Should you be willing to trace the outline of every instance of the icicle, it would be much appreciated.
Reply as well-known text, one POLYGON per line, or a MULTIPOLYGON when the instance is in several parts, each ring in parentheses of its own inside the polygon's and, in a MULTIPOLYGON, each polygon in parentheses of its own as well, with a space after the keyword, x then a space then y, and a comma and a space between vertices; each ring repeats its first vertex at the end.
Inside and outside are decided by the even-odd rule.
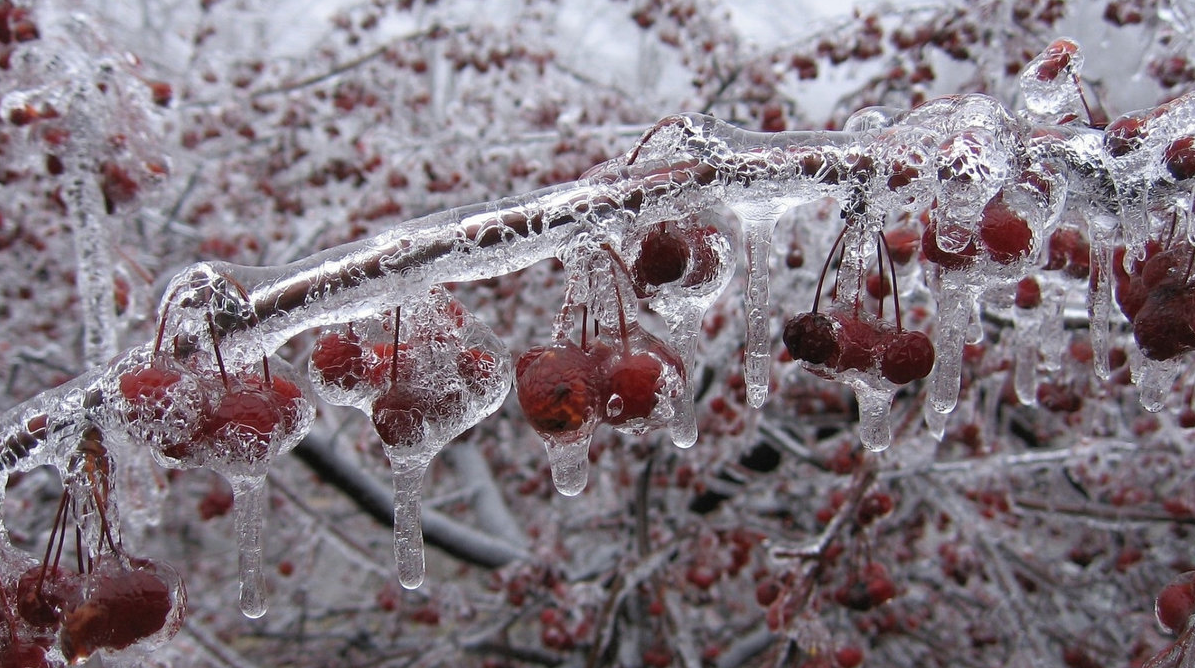
POLYGON ((670 435, 675 445, 682 448, 688 448, 695 444, 698 436, 696 413, 694 405, 695 387, 693 380, 695 372, 695 355, 704 309, 692 308, 683 308, 670 323, 670 344, 685 363, 685 377, 681 382, 681 394, 672 402, 674 414, 669 423, 670 435))
POLYGON ((1037 387, 1037 364, 1039 348, 1043 342, 1041 333, 1043 321, 1040 312, 1044 304, 1031 309, 1016 309, 1014 323, 1016 334, 1015 340, 1013 384, 1019 402, 1023 405, 1030 406, 1035 404, 1037 387))
POLYGON ((1089 228, 1091 235, 1091 270, 1095 278, 1095 284, 1090 287, 1087 297, 1094 371, 1101 380, 1109 380, 1111 373, 1109 367, 1110 339, 1111 299, 1110 277, 1112 276, 1113 249, 1110 237, 1111 231, 1093 221, 1089 228))
POLYGON ((421 585, 425 576, 424 542, 421 526, 421 501, 424 477, 431 459, 403 457, 392 451, 391 460, 394 501, 394 548, 400 583, 407 589, 415 589, 421 585))
POLYGON ((588 478, 588 453, 593 431, 587 430, 580 433, 568 434, 571 438, 567 440, 545 435, 544 441, 554 484, 560 494, 567 496, 576 496, 585 488, 588 478))
POLYGON ((927 430, 931 437, 940 443, 944 437, 946 424, 948 419, 948 414, 940 412, 934 409, 930 405, 926 405, 923 411, 923 415, 927 430))
POLYGON ((1170 360, 1160 361, 1149 359, 1138 353, 1134 357, 1133 373, 1134 381, 1138 389, 1140 403, 1145 410, 1156 413, 1164 408, 1167 400, 1172 393, 1173 385, 1182 369, 1179 360, 1170 360))
POLYGON ((872 451, 881 451, 887 449, 891 442, 890 412, 892 399, 896 389, 870 387, 867 383, 852 383, 859 408, 859 436, 864 447, 872 451))
POLYGON ((262 543, 261 536, 266 497, 265 491, 266 477, 262 476, 238 477, 231 480, 234 493, 235 522, 239 551, 240 609, 246 617, 254 619, 264 615, 268 607, 262 563, 262 543))
POLYGON ((1064 311, 1066 295, 1064 289, 1060 286, 1051 283, 1042 287, 1043 300, 1039 309, 1044 313, 1040 324, 1036 343, 1040 348, 1040 356, 1042 367, 1048 372, 1058 372, 1062 367, 1062 355, 1068 339, 1065 330, 1064 311))
POLYGON ((963 347, 974 296, 969 287, 956 284, 952 280, 943 282, 938 299, 938 333, 936 345, 937 362, 930 377, 929 404, 935 412, 944 414, 952 411, 956 404, 960 389, 963 347))
POLYGON ((748 404, 755 408, 761 407, 767 397, 771 366, 771 340, 769 324, 769 290, 768 283, 771 236, 778 218, 784 212, 775 208, 739 206, 735 208, 742 220, 746 240, 748 279, 745 295, 747 314, 747 324, 744 379, 746 383, 748 404))

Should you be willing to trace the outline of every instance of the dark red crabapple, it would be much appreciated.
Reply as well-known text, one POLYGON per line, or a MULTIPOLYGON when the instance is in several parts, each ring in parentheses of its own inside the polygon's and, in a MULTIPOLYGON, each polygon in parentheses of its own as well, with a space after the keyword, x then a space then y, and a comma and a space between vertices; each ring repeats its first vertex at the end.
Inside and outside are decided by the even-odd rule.
POLYGON ((367 376, 367 362, 364 350, 358 337, 350 331, 345 333, 327 333, 320 337, 311 353, 311 363, 325 382, 350 391, 367 376))
POLYGON ((81 597, 82 581, 78 573, 56 567, 44 567, 39 563, 24 572, 17 581, 16 600, 17 613, 26 623, 39 628, 57 628, 63 611, 72 608, 77 605, 81 597))
POLYGON ((869 371, 875 367, 879 350, 883 342, 883 334, 877 327, 876 321, 869 317, 862 317, 852 312, 835 314, 839 325, 838 332, 839 353, 836 359, 831 359, 830 363, 839 371, 851 369, 864 372, 869 371))
POLYGON ((647 234, 642 243, 640 253, 632 267, 636 282, 642 282, 654 286, 658 286, 679 280, 685 274, 689 261, 689 245, 672 224, 660 223, 647 234))
POLYGON ((609 396, 617 395, 622 402, 618 413, 606 415, 607 422, 615 426, 623 424, 631 420, 649 417, 656 407, 659 400, 658 392, 662 389, 664 384, 662 376, 663 366, 655 357, 645 353, 623 355, 606 373, 609 396))
POLYGON ((979 237, 990 258, 1001 264, 1011 264, 1028 255, 1032 246, 1032 232, 1026 220, 1008 206, 1002 194, 998 193, 986 204, 982 213, 978 228, 979 237))
POLYGON ((1114 121, 1105 128, 1103 143, 1106 151, 1113 157, 1121 157, 1140 148, 1147 133, 1144 128, 1144 123, 1142 119, 1132 116, 1124 116, 1114 121))
POLYGON ((525 415, 534 428, 541 434, 558 434, 576 431, 586 424, 598 413, 603 393, 596 366, 590 356, 576 344, 566 340, 547 347, 535 347, 522 354, 516 366, 516 387, 519 403, 525 415))
POLYGON ((1195 177, 1195 137, 1187 136, 1175 140, 1166 146, 1163 152, 1163 162, 1168 172, 1178 181, 1183 181, 1195 177))
POLYGON ((1179 575, 1161 590, 1156 600, 1155 607, 1155 612, 1157 620, 1164 630, 1172 634, 1178 635, 1185 631, 1189 625, 1191 617, 1195 612, 1195 571, 1189 571, 1179 575))
POLYGON ((139 568, 92 572, 93 585, 83 602, 65 615, 60 638, 64 655, 70 662, 76 662, 101 649, 122 650, 160 631, 164 626, 175 605, 166 581, 152 568, 139 568))
POLYGON ((975 240, 972 235, 967 241, 963 248, 957 251, 949 251, 942 249, 938 242, 938 227, 936 223, 931 221, 926 227, 921 239, 923 252, 927 261, 949 270, 960 270, 968 268, 976 262, 978 250, 975 240))
POLYGON ((1037 80, 1044 82, 1050 82, 1055 80, 1071 65, 1073 57, 1078 52, 1078 46, 1073 41, 1066 39, 1058 39, 1051 43, 1041 54, 1041 59, 1037 65, 1035 76, 1037 80))
POLYGON ((173 402, 169 392, 182 378, 180 371, 169 366, 163 362, 156 361, 150 365, 124 374, 118 380, 121 393, 139 415, 138 417, 130 416, 130 420, 147 417, 139 414, 147 410, 152 418, 159 420, 163 419, 173 402))
POLYGON ((1027 277, 1018 282, 1015 291, 1014 302, 1017 307, 1023 309, 1032 309, 1041 305, 1042 300, 1041 289, 1037 280, 1032 277, 1027 277))
POLYGON ((792 358, 814 364, 824 364, 839 354, 839 347, 833 319, 826 314, 806 312, 789 319, 784 327, 783 342, 792 358))
POLYGON ((375 429, 384 443, 391 446, 411 447, 421 442, 425 434, 425 417, 428 411, 428 398, 425 393, 404 383, 395 383, 384 393, 375 400, 372 406, 371 416, 375 429))
POLYGON ((893 383, 900 385, 926 377, 932 370, 935 359, 935 351, 932 343, 923 332, 912 330, 905 330, 893 335, 892 340, 885 346, 880 361, 880 368, 882 376, 893 383))

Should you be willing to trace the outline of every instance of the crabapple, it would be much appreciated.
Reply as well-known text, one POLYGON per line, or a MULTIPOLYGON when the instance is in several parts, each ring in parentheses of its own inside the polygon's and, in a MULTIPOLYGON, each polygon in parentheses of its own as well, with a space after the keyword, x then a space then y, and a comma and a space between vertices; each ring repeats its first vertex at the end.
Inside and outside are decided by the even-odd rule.
POLYGON ((1156 600, 1155 607, 1155 612, 1158 623, 1166 632, 1177 635, 1185 631, 1189 625, 1191 617, 1195 612, 1195 571, 1189 571, 1179 575, 1161 590, 1156 600))
POLYGON ((1166 169, 1175 180, 1184 181, 1195 176, 1195 136, 1186 136, 1175 140, 1168 144, 1164 150, 1162 158, 1166 169))
POLYGON ((783 341, 792 358, 814 364, 824 364, 837 357, 840 349, 836 334, 834 321, 830 316, 820 313, 809 312, 800 314, 788 320, 784 327, 783 341))
POLYGON ((660 223, 646 235, 642 243, 640 253, 631 267, 637 283, 641 282, 654 286, 658 286, 679 280, 684 275, 689 263, 690 250, 688 244, 672 224, 660 223))
POLYGON ((391 446, 414 446, 423 441, 425 428, 424 420, 428 412, 428 399, 424 392, 405 384, 395 383, 373 402, 371 416, 375 429, 384 443, 391 446))
POLYGON ((627 356, 622 356, 606 375, 610 398, 618 397, 618 408, 616 413, 611 408, 610 402, 607 403, 606 421, 615 426, 624 424, 630 420, 646 418, 652 413, 659 401, 658 393, 664 386, 662 375, 663 367, 659 360, 647 353, 639 353, 627 356))
POLYGON ((998 193, 985 206, 981 215, 978 228, 979 237, 990 258, 999 264, 1010 264, 1028 255, 1032 246, 1032 231, 1024 218, 1009 207, 1002 194, 998 193))
POLYGON ((121 650, 161 632, 176 611, 180 614, 185 605, 185 593, 180 593, 176 600, 168 579, 153 562, 137 560, 131 569, 117 562, 104 562, 90 574, 91 583, 83 601, 64 615, 60 637, 63 653, 69 661, 76 662, 89 656, 99 649, 121 650))
POLYGON ((534 347, 521 356, 516 365, 516 387, 520 406, 533 427, 542 434, 557 434, 576 431, 593 420, 599 412, 603 389, 595 367, 589 355, 577 345, 567 340, 545 347, 534 347))
POLYGON ((881 374, 889 381, 899 385, 928 376, 935 362, 935 352, 933 344, 923 332, 912 330, 904 330, 894 335, 893 339, 884 348, 880 361, 881 374))
POLYGON ((82 582, 77 573, 54 566, 45 568, 40 564, 36 564, 24 572, 17 581, 16 596, 16 604, 17 612, 24 621, 36 627, 45 628, 58 626, 63 611, 77 605, 81 596, 82 582))
POLYGON ((327 333, 319 338, 311 355, 311 367, 318 371, 321 379, 325 382, 347 390, 353 390, 367 375, 367 360, 359 338, 351 330, 345 333, 327 333))

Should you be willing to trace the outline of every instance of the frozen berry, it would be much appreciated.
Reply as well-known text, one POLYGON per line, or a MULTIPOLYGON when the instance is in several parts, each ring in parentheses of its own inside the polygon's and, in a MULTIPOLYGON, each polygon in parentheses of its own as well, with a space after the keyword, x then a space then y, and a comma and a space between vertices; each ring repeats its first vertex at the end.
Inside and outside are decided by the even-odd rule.
POLYGON ((1001 194, 997 194, 986 205, 981 215, 978 232, 984 247, 991 259, 1001 264, 1011 264, 1028 255, 1032 246, 1032 231, 1024 218, 1010 208, 1001 194))
POLYGON ((679 280, 685 273, 689 260, 689 247, 685 240, 672 225, 661 223, 647 234, 642 244, 640 253, 633 266, 634 275, 639 280, 650 285, 657 286, 679 280))
POLYGON ((367 364, 365 353, 357 336, 349 332, 324 334, 317 342, 311 356, 311 365, 317 371, 324 382, 340 387, 346 390, 352 390, 367 374, 367 364))
POLYGON ((425 394, 406 384, 396 383, 374 401, 372 408, 372 419, 375 429, 384 443, 391 446, 411 447, 423 441, 425 434, 425 417, 428 412, 428 402, 425 394))
POLYGON ((646 418, 651 415, 659 401, 658 393, 664 386, 662 375, 663 367, 659 360, 645 352, 621 357, 607 373, 609 399, 606 404, 608 422, 612 425, 620 425, 634 419, 646 418))
POLYGON ((1032 309, 1041 305, 1042 300, 1041 289, 1037 280, 1032 277, 1027 277, 1018 282, 1015 292, 1014 302, 1017 307, 1023 309, 1032 309))
POLYGON ((1112 157, 1121 157, 1140 148, 1147 133, 1144 129, 1144 124, 1141 119, 1133 116, 1122 116, 1107 126, 1104 135, 1104 147, 1112 157))
POLYGON ((40 563, 25 571, 17 581, 17 612, 23 620, 33 626, 44 628, 57 626, 64 611, 77 605, 81 596, 82 581, 77 573, 56 567, 44 567, 40 563))
POLYGON ((824 364, 839 354, 839 347, 833 319, 826 314, 809 312, 800 314, 788 320, 783 331, 783 342, 793 359, 800 360, 813 364, 824 364))
POLYGON ((70 662, 78 662, 100 649, 113 650, 123 649, 160 631, 165 625, 175 606, 169 587, 161 575, 148 568, 92 573, 93 586, 82 603, 65 615, 61 635, 63 653, 70 662))
POLYGON ((580 347, 569 340, 546 347, 538 347, 527 351, 517 363, 516 386, 520 406, 533 427, 542 434, 559 434, 578 430, 597 415, 603 393, 593 361, 580 347))
POLYGON ((1189 571, 1180 575, 1162 589, 1156 600, 1155 607, 1156 618, 1165 631, 1176 635, 1185 631, 1189 625, 1191 617, 1195 612, 1195 571, 1189 571))
POLYGON ((1168 172, 1178 181, 1183 181, 1195 177, 1195 137, 1187 136, 1173 141, 1165 147, 1163 154, 1163 161, 1168 172))
POLYGON ((881 358, 880 367, 882 375, 891 382, 900 385, 928 376, 933 367, 935 359, 935 351, 932 343, 923 332, 912 330, 905 330, 897 334, 885 347, 881 358))

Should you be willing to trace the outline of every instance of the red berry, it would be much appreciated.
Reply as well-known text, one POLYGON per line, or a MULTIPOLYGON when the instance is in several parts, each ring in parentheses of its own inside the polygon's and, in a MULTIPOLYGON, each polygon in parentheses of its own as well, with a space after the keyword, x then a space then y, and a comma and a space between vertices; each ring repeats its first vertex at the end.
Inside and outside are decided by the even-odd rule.
POLYGON ((101 191, 103 195, 106 209, 109 214, 115 213, 117 206, 129 203, 135 198, 139 189, 139 185, 128 173, 125 168, 111 162, 106 162, 101 165, 101 191))
POLYGON ((922 236, 922 247, 926 260, 948 270, 959 270, 967 268, 975 263, 978 250, 974 238, 970 233, 959 230, 951 230, 956 233, 965 234, 969 237, 961 250, 955 251, 947 251, 942 249, 938 242, 938 225, 932 221, 926 228, 922 236))
POLYGON ((860 648, 853 646, 848 646, 837 649, 834 656, 836 664, 840 668, 856 668, 862 664, 864 657, 864 653, 860 648))
POLYGON ((782 591, 780 584, 773 578, 768 577, 757 584, 755 594, 757 603, 762 607, 768 607, 779 598, 782 591))
POLYGON ((540 346, 527 351, 516 364, 516 387, 520 406, 533 427, 542 434, 557 434, 576 431, 592 420, 598 413, 603 394, 596 367, 588 354, 569 340, 545 348, 540 346))
POLYGON ((82 583, 80 577, 77 573, 55 567, 48 567, 43 570, 43 566, 38 564, 25 571, 18 580, 16 594, 17 612, 24 621, 35 627, 57 627, 63 612, 77 606, 81 597, 82 583))
POLYGON ((642 244, 640 253, 633 265, 633 273, 638 280, 654 287, 679 280, 685 273, 689 260, 689 246, 672 224, 660 223, 647 235, 642 244))
POLYGON ((801 314, 788 320, 783 331, 783 342, 793 359, 800 360, 813 364, 824 364, 838 355, 840 349, 833 319, 828 315, 810 312, 801 314))
POLYGON ((1129 116, 1122 116, 1106 127, 1103 141, 1106 150, 1112 157, 1122 157, 1139 148, 1148 133, 1144 129, 1144 123, 1140 118, 1129 116))
POLYGON ((1163 160, 1167 171, 1178 181, 1183 181, 1195 177, 1195 137, 1187 136, 1173 141, 1164 149, 1163 160))
POLYGON ((868 294, 873 298, 879 300, 891 294, 891 284, 886 276, 878 274, 871 274, 867 277, 866 286, 868 294))
POLYGON ((890 495, 883 493, 872 493, 862 499, 857 509, 856 516, 859 525, 866 526, 872 523, 876 520, 892 512, 894 507, 894 503, 890 495))
POLYGON ((982 212, 978 230, 980 238, 989 256, 995 261, 1001 264, 1011 264, 1028 255, 1032 245, 1032 232, 1027 222, 1007 205, 1002 194, 997 194, 987 204, 982 212))
POLYGON ((331 333, 321 336, 312 352, 311 364, 318 371, 323 381, 350 391, 363 379, 367 377, 367 369, 365 353, 357 336, 350 333, 331 333))
POLYGON ((1040 306, 1042 300, 1040 284, 1032 277, 1027 277, 1018 282, 1016 289, 1014 301, 1017 307, 1023 309, 1032 309, 1040 306))
POLYGON ((880 361, 881 375, 891 382, 900 385, 928 376, 933 367, 935 359, 935 351, 932 343, 923 332, 912 330, 904 330, 885 346, 880 361))
POLYGON ((608 380, 608 398, 617 396, 619 405, 616 413, 608 400, 605 404, 608 412, 606 421, 615 426, 623 424, 631 420, 649 417, 659 402, 658 392, 664 387, 662 375, 663 365, 654 357, 644 352, 620 357, 613 367, 605 374, 608 380))
POLYGON ((893 262, 900 265, 906 264, 914 258, 919 248, 920 236, 912 226, 905 225, 884 234, 890 255, 893 262))
MULTIPOLYGON (((183 378, 180 372, 167 366, 163 363, 156 363, 122 375, 118 380, 121 393, 138 413, 147 410, 160 421, 173 403, 170 393, 172 387, 183 378)), ((130 416, 131 420, 137 418, 130 416)))
POLYGON ((169 106, 173 94, 171 84, 161 81, 153 81, 148 83, 151 93, 153 101, 156 105, 164 107, 169 106))
POLYGON ((1166 632, 1177 635, 1185 631, 1189 625, 1191 616, 1195 613, 1195 571, 1188 571, 1178 576, 1160 592, 1155 604, 1155 611, 1158 622, 1166 632))
POLYGON ((874 368, 877 360, 877 355, 881 342, 881 333, 872 318, 851 312, 836 314, 839 327, 838 333, 840 351, 836 359, 830 360, 838 371, 850 369, 866 372, 874 368))
POLYGON ((1059 39, 1052 42, 1041 55, 1041 59, 1038 64, 1035 76, 1039 81, 1048 82, 1056 80, 1071 64, 1072 58, 1079 48, 1073 41, 1065 39, 1059 39))
POLYGON ((268 458, 275 430, 284 420, 285 399, 265 384, 264 380, 256 375, 239 381, 224 393, 215 409, 204 424, 202 433, 210 439, 214 447, 211 452, 201 452, 189 447, 167 449, 163 453, 175 459, 187 460, 197 456, 211 455, 222 460, 252 463, 268 458))
POLYGON ((61 639, 63 652, 69 661, 75 662, 89 656, 99 649, 116 650, 123 649, 160 631, 164 626, 175 605, 166 581, 150 567, 111 572, 97 571, 92 573, 93 586, 83 603, 68 613, 63 620, 61 639))
POLYGON ((1195 331, 1192 327, 1195 311, 1192 296, 1188 291, 1163 286, 1159 286, 1147 294, 1143 303, 1132 319, 1134 336, 1141 351, 1148 358, 1159 361, 1172 359, 1195 348, 1195 331))
POLYGON ((425 437, 425 420, 428 410, 428 402, 425 394, 405 383, 396 383, 374 401, 372 408, 372 419, 375 429, 384 443, 391 446, 411 447, 420 443, 425 437))

